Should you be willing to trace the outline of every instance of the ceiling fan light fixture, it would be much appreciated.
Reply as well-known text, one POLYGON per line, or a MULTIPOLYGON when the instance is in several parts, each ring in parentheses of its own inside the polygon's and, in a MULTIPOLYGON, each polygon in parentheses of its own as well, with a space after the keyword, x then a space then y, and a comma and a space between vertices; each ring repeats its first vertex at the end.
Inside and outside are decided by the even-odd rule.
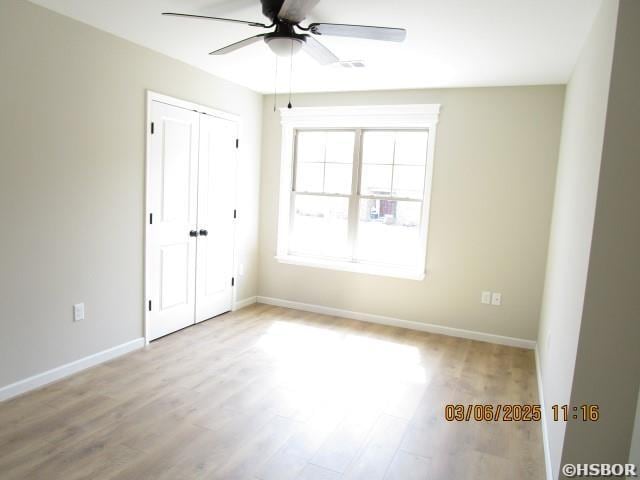
POLYGON ((303 38, 283 36, 266 36, 265 41, 269 47, 277 56, 286 57, 297 54, 301 50, 305 43, 303 38))

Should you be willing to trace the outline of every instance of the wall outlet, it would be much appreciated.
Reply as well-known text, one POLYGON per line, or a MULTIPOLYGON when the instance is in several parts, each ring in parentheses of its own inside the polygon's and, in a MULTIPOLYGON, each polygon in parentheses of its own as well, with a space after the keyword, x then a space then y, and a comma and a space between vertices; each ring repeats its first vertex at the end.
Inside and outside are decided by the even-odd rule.
POLYGON ((491 304, 495 306, 500 306, 501 304, 501 293, 495 292, 494 292, 491 297, 491 304))
POLYGON ((481 294, 481 303, 484 304, 491 304, 491 292, 489 291, 483 291, 481 294))
POLYGON ((81 321, 85 319, 85 308, 84 303, 79 303, 81 304, 77 304, 73 305, 73 322, 77 322, 81 321))

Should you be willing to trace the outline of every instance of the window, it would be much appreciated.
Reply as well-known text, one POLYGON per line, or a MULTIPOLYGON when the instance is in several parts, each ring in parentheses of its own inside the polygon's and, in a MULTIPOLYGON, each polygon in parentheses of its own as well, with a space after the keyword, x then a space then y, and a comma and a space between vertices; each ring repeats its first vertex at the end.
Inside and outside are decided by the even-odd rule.
POLYGON ((437 106, 404 106, 400 107, 370 107, 347 109, 343 107, 326 109, 295 109, 283 112, 283 155, 277 259, 283 262, 368 273, 418 279, 424 278, 427 234, 428 204, 437 113, 437 106))

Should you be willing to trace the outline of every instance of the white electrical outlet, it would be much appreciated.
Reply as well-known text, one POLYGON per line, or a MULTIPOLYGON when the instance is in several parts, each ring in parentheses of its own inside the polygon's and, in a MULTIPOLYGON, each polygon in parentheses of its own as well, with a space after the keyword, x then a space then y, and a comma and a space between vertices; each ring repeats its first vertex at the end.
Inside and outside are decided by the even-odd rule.
POLYGON ((240 276, 244 276, 244 264, 240 264, 239 267, 239 274, 240 276))
POLYGON ((73 318, 74 322, 78 322, 84 320, 85 318, 85 308, 84 303, 79 303, 81 304, 77 304, 73 305, 73 318))
POLYGON ((491 297, 491 304, 495 306, 500 306, 501 304, 501 293, 495 292, 494 292, 491 297))
POLYGON ((481 294, 481 303, 484 304, 491 304, 491 292, 489 291, 483 291, 481 294))

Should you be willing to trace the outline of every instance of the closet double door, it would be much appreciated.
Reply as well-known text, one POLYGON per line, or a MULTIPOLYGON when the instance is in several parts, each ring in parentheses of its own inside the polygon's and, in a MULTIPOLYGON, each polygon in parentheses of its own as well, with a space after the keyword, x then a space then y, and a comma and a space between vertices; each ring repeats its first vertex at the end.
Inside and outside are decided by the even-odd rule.
POLYGON ((147 282, 148 307, 147 339, 152 340, 231 310, 233 294, 233 282, 236 166, 238 125, 236 121, 153 100, 150 105, 150 126, 147 181, 149 221, 147 240, 147 282))

